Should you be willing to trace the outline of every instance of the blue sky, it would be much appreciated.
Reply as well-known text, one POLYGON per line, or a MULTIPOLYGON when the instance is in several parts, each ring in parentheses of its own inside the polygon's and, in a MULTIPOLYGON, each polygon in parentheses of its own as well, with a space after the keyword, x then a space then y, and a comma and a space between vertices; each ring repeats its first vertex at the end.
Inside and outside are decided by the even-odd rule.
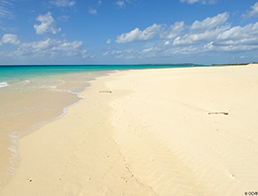
POLYGON ((185 63, 189 62, 198 64, 258 62, 258 0, 242 0, 0 0, 0 64, 128 64, 151 63, 185 63))

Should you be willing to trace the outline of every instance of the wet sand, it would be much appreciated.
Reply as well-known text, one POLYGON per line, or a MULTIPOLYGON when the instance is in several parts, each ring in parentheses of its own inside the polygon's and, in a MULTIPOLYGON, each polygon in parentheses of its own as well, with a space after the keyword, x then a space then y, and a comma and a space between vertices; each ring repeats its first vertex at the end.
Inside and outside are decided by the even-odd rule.
POLYGON ((7 87, 0 89, 0 136, 0 190, 4 187, 15 174, 16 169, 19 165, 21 158, 18 151, 19 145, 18 140, 43 126, 45 124, 61 117, 64 113, 65 108, 83 99, 76 93, 82 91, 85 87, 89 86, 89 80, 95 77, 94 75, 102 75, 105 73, 99 73, 91 74, 87 73, 79 73, 63 74, 40 77, 28 78, 28 80, 19 80, 11 84, 7 87))

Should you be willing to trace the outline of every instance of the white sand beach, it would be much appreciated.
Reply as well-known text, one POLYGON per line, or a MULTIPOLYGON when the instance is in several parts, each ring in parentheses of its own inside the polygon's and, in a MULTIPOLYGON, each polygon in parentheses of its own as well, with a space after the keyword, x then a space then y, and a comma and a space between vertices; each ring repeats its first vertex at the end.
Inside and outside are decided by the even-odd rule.
POLYGON ((108 195, 112 196, 127 195, 192 196, 221 196, 244 195, 252 191, 258 191, 258 149, 257 145, 258 135, 258 66, 254 65, 247 66, 217 67, 203 67, 122 71, 98 78, 80 94, 84 100, 68 109, 67 113, 63 118, 47 124, 38 130, 21 139, 19 149, 22 160, 14 178, 0 192, 0 196, 45 196, 86 195, 93 196, 108 195))

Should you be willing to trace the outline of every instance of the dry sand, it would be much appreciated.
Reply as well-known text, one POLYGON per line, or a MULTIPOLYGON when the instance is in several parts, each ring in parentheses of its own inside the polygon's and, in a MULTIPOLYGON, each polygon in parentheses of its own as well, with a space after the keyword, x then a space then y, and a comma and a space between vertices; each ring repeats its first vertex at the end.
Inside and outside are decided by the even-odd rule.
POLYGON ((258 124, 257 120, 258 112, 258 66, 241 66, 239 67, 218 67, 151 70, 135 70, 115 73, 104 77, 100 77, 81 93, 85 100, 76 105, 69 108, 67 114, 62 118, 45 126, 20 140, 20 153, 22 160, 16 175, 8 185, 0 192, 0 196, 19 195, 23 196, 50 195, 88 195, 92 196, 105 195, 136 195, 185 196, 189 195, 216 196, 244 195, 250 191, 258 191, 258 124))

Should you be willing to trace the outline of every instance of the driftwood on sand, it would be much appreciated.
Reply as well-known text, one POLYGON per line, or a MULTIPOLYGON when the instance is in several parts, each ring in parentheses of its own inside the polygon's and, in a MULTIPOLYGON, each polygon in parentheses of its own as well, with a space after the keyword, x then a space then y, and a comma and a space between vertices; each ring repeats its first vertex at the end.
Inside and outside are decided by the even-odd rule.
POLYGON ((217 114, 221 114, 226 115, 230 114, 227 112, 209 112, 208 115, 217 114))
POLYGON ((99 91, 99 93, 112 93, 112 91, 99 91))

